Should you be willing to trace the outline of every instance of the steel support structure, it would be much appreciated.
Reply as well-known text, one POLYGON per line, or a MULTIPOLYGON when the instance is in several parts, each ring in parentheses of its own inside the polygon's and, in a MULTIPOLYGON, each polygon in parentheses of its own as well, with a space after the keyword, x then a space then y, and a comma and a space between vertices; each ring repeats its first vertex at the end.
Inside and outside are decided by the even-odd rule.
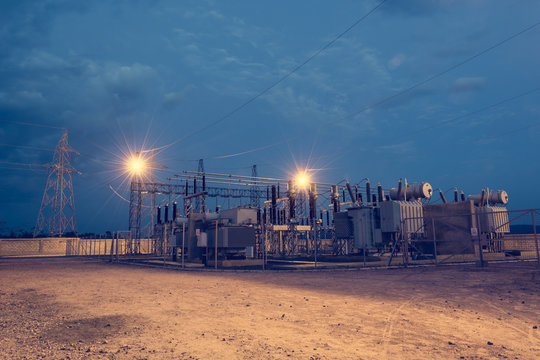
POLYGON ((72 173, 80 173, 71 166, 70 162, 72 153, 79 154, 68 144, 68 130, 66 129, 56 147, 53 158, 53 162, 49 165, 49 172, 34 232, 34 237, 44 234, 50 236, 63 236, 67 233, 76 234, 76 216, 74 194, 72 180, 72 173))

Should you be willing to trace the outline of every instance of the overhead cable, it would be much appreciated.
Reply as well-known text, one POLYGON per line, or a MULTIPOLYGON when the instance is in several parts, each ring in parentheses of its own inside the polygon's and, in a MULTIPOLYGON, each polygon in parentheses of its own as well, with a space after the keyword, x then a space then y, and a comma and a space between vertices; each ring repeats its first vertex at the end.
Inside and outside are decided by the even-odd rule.
MULTIPOLYGON (((455 64, 446 69, 435 74, 413 85, 390 96, 384 98, 378 101, 342 118, 337 121, 342 121, 353 117, 359 114, 390 101, 417 88, 446 74, 460 67, 498 47, 515 38, 531 30, 540 25, 540 21, 539 21, 504 39, 478 52, 462 61, 455 64)), ((324 123, 321 127, 325 125, 324 123)))
POLYGON ((50 125, 37 123, 26 122, 7 120, 0 120, 0 122, 6 123, 10 123, 15 124, 27 126, 42 127, 54 129, 66 130, 68 128, 55 126, 50 125))
MULTIPOLYGON (((394 138, 401 138, 405 136, 417 134, 424 131, 428 130, 451 123, 459 121, 472 115, 476 115, 477 114, 501 105, 508 102, 521 98, 536 92, 540 91, 540 87, 539 87, 508 98, 503 99, 499 101, 483 107, 452 118, 447 120, 444 120, 428 126, 412 131, 406 134, 401 134, 394 138)), ((386 139, 387 141, 392 139, 386 139)))
MULTIPOLYGON (((323 124, 317 129, 319 130, 325 126, 349 119, 360 114, 390 101, 415 89, 446 74, 467 63, 521 35, 531 30, 540 25, 540 21, 533 24, 482 50, 476 53, 462 61, 453 65, 446 69, 428 77, 428 78, 416 83, 409 87, 394 94, 379 100, 372 104, 365 107, 360 110, 345 116, 335 121, 329 121, 323 124)), ((510 101, 530 94, 539 90, 539 87, 521 94, 500 101, 469 113, 420 130, 421 131, 429 129, 439 125, 459 120, 460 119, 489 109, 510 101)), ((217 159, 243 155, 249 153, 273 147, 273 146, 296 139, 298 137, 293 137, 279 142, 230 155, 207 158, 210 159, 217 159)), ((375 8, 364 17, 377 9, 375 8)), ((382 6, 381 2, 378 6, 382 6)), ((231 113, 227 117, 233 114, 231 113)), ((181 139, 176 142, 183 140, 181 139)), ((168 146, 175 144, 173 143, 168 146)))
POLYGON ((169 144, 159 148, 158 149, 169 147, 206 130, 222 122, 230 117, 275 87, 295 73, 328 48, 359 24, 383 5, 388 0, 383 0, 348 27, 329 42, 319 49, 305 60, 276 81, 246 101, 216 120, 189 134, 169 144))
POLYGON ((32 150, 45 151, 50 151, 51 153, 55 149, 43 148, 31 146, 20 145, 6 144, 0 144, 1 147, 10 147, 28 149, 32 150))

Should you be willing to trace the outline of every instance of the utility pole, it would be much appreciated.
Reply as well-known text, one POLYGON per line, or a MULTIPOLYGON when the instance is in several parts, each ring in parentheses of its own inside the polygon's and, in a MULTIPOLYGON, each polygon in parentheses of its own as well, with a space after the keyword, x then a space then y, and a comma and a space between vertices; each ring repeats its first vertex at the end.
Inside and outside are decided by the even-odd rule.
MULTIPOLYGON (((259 189, 256 185, 252 190, 250 196, 250 204, 252 207, 259 208, 260 206, 260 200, 258 195, 258 191, 259 189)), ((254 181, 254 184, 257 184, 256 178, 258 177, 257 169, 257 165, 253 165, 252 167, 252 171, 251 175, 254 181)))
POLYGON ((198 166, 198 172, 202 177, 202 190, 203 194, 199 197, 197 197, 196 202, 197 213, 198 212, 202 213, 206 212, 206 195, 205 197, 204 193, 206 190, 206 181, 205 177, 204 163, 203 159, 199 159, 198 166))
POLYGON ((70 162, 72 153, 79 154, 68 144, 68 128, 64 132, 54 151, 53 161, 49 166, 49 172, 34 232, 34 237, 43 234, 51 236, 63 236, 69 232, 76 234, 76 216, 74 196, 72 181, 72 173, 81 174, 72 167, 70 162))

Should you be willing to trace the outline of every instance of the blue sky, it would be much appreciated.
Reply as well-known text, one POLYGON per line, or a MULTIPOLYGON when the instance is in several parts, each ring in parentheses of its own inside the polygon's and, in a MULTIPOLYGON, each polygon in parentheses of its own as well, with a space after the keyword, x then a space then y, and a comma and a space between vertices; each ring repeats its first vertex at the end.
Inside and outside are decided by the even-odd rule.
POLYGON ((197 159, 204 158, 206 170, 249 175, 251 165, 257 164, 260 176, 288 177, 296 165, 324 169, 314 174, 319 181, 336 183, 346 177, 353 183, 367 177, 389 189, 401 178, 427 182, 445 191, 456 186, 469 194, 481 192, 482 187, 508 190, 512 210, 539 207, 540 197, 536 184, 540 171, 538 159, 540 128, 540 90, 478 112, 477 111, 540 87, 540 26, 535 27, 443 75, 381 105, 374 104, 455 65, 540 21, 540 2, 500 0, 390 0, 293 75, 233 115, 201 132, 197 131, 219 119, 282 77, 377 5, 378 1, 84 1, 4 1, 0 7, 0 145, 1 189, 0 232, 34 227, 47 177, 42 168, 14 164, 47 164, 54 153, 20 146, 53 149, 63 133, 55 128, 22 125, 28 123, 69 128, 70 144, 82 154, 73 158, 73 165, 83 174, 74 178, 79 232, 127 229, 127 204, 109 189, 110 184, 126 197, 118 162, 125 148, 162 146, 177 142, 158 154, 158 161, 168 168, 159 174, 163 178, 185 169, 196 170, 197 159), (262 147, 266 149, 228 158, 217 158, 262 147))

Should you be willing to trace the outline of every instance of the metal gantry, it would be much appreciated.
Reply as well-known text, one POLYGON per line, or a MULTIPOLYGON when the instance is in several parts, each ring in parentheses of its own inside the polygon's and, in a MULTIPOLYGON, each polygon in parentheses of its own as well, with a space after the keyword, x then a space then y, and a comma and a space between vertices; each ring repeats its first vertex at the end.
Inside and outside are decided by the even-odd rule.
POLYGON ((231 202, 237 204, 232 206, 254 208, 258 210, 256 231, 258 240, 256 250, 259 255, 268 253, 283 256, 290 256, 300 254, 314 255, 321 252, 321 239, 325 239, 327 252, 334 248, 335 253, 347 254, 350 248, 346 242, 333 236, 334 211, 339 208, 339 192, 345 188, 323 183, 311 183, 307 186, 301 186, 293 180, 261 177, 257 176, 257 168, 253 165, 251 176, 205 172, 203 164, 199 161, 199 171, 185 171, 170 178, 168 183, 160 182, 147 182, 140 180, 131 182, 130 209, 130 222, 133 226, 133 236, 135 240, 142 235, 137 230, 140 226, 141 211, 145 208, 141 197, 152 195, 165 195, 170 203, 172 197, 183 200, 183 215, 187 217, 193 213, 203 213, 203 209, 209 211, 208 201, 211 197, 216 200, 216 212, 220 211, 219 199, 225 199, 227 203, 221 203, 231 209, 231 202), (331 207, 326 208, 328 199, 332 201, 331 207), (323 197, 321 203, 316 203, 319 195, 323 197), (325 227, 323 214, 327 215, 325 227))
MULTIPOLYGON (((155 224, 154 219, 154 214, 156 206, 156 193, 145 191, 137 185, 143 182, 143 173, 134 173, 131 179, 130 190, 129 225, 129 230, 131 234, 130 245, 130 252, 137 254, 140 253, 140 238, 151 238, 153 230, 155 224)), ((150 154, 145 160, 145 168, 144 179, 149 183, 154 183, 154 169, 161 165, 154 162, 155 149, 145 151, 150 154)), ((140 158, 142 153, 136 152, 135 157, 140 158)))

